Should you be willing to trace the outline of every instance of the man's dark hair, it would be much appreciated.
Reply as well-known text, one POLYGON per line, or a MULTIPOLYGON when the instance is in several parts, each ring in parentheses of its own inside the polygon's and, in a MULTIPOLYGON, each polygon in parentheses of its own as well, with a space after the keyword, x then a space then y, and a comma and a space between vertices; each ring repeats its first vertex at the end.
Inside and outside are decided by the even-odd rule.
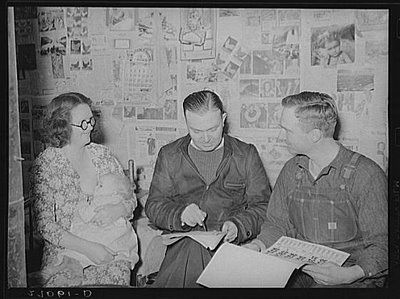
POLYGON ((219 96, 215 92, 208 90, 203 90, 201 91, 193 92, 184 99, 183 104, 184 114, 186 118, 186 111, 205 113, 210 110, 217 110, 217 109, 221 111, 221 116, 224 112, 223 104, 219 96))

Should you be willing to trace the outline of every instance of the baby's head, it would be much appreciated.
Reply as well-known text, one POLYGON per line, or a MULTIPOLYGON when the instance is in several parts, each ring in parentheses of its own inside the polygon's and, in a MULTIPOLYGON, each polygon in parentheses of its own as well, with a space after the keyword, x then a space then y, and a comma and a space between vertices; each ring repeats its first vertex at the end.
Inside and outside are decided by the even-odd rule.
POLYGON ((131 184, 129 180, 125 175, 113 173, 107 173, 107 174, 100 176, 98 185, 96 187, 95 191, 95 195, 114 195, 119 194, 126 198, 131 198, 133 195, 133 189, 131 184))

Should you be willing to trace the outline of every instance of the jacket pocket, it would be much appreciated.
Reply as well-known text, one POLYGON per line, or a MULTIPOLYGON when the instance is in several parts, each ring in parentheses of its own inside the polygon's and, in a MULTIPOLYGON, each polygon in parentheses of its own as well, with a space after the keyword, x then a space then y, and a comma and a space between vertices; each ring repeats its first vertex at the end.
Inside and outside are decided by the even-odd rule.
POLYGON ((231 189, 241 189, 246 187, 245 183, 239 182, 233 182, 225 181, 224 184, 224 188, 231 189))
POLYGON ((244 182, 224 181, 223 185, 224 189, 225 196, 231 200, 233 206, 239 204, 244 200, 244 196, 246 188, 246 184, 244 182))

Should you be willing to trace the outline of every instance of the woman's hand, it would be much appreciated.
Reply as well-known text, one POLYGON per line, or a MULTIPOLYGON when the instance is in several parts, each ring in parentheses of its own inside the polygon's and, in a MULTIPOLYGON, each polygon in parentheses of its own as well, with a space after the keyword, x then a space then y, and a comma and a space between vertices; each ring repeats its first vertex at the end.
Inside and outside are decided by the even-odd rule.
POLYGON ((92 261, 96 264, 98 265, 102 264, 106 264, 112 261, 117 254, 114 251, 107 247, 99 243, 94 242, 90 242, 92 243, 90 247, 85 255, 92 261))
POLYGON ((91 220, 93 223, 99 226, 104 226, 109 225, 118 219, 118 218, 126 216, 126 210, 125 206, 121 203, 117 203, 119 204, 106 204, 98 207, 94 210, 95 214, 91 220))

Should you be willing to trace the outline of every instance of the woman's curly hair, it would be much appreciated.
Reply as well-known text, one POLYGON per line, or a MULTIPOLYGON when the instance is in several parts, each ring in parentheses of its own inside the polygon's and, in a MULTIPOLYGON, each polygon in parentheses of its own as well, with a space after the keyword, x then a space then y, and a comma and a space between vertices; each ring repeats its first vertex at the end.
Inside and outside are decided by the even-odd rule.
POLYGON ((80 93, 74 92, 68 92, 70 93, 65 93, 58 96, 53 99, 46 108, 43 124, 43 137, 45 142, 54 147, 60 148, 69 143, 72 130, 70 123, 71 121, 71 110, 81 104, 86 104, 91 108, 91 100, 87 97, 80 93))

